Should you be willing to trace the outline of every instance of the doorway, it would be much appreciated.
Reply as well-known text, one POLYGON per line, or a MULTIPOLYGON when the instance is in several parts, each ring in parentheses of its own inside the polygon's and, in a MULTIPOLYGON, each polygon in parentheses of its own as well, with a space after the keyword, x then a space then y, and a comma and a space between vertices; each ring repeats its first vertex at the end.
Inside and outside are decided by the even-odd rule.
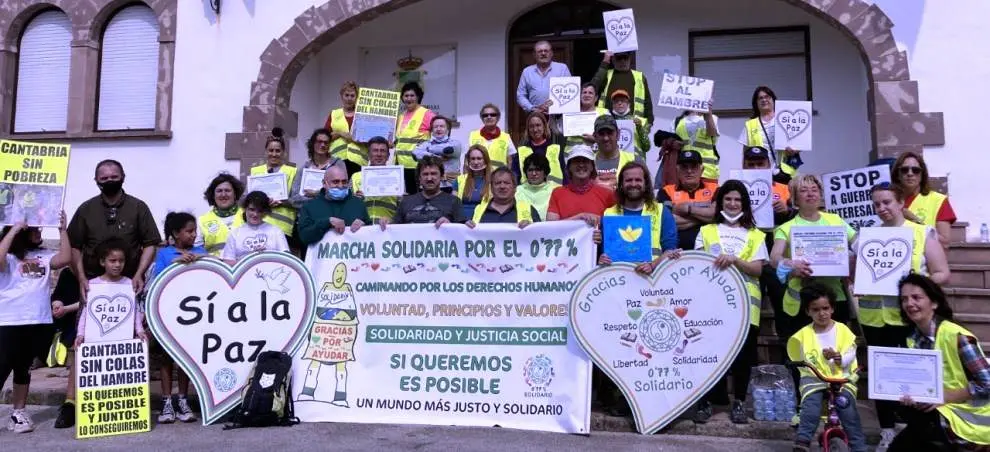
POLYGON ((590 82, 600 65, 606 45, 601 13, 620 8, 611 4, 595 0, 557 0, 524 13, 512 23, 508 36, 508 79, 506 106, 506 122, 508 131, 517 144, 524 137, 526 113, 516 103, 516 91, 522 70, 535 62, 533 51, 534 44, 543 40, 550 42, 554 51, 554 60, 568 65, 572 75, 581 77, 582 83, 590 82))

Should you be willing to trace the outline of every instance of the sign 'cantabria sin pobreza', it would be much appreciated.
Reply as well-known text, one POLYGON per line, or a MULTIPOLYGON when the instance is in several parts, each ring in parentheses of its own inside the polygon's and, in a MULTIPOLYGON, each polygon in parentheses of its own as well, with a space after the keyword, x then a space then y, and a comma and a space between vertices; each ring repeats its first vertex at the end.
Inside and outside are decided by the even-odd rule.
POLYGON ((593 264, 592 229, 579 222, 535 223, 521 230, 515 225, 478 225, 474 230, 462 225, 393 225, 383 232, 378 228, 362 228, 356 233, 330 234, 308 250, 307 263, 317 284, 317 316, 307 340, 294 355, 293 397, 296 415, 303 421, 489 426, 588 434, 590 419, 590 363, 568 330, 567 298, 593 264))
POLYGON ((679 259, 666 260, 649 277, 636 273, 632 264, 617 264, 597 269, 584 278, 572 295, 570 309, 572 328, 581 345, 591 358, 619 387, 632 409, 638 430, 644 434, 652 434, 662 428, 696 402, 725 374, 741 348, 749 329, 749 297, 742 275, 733 267, 720 271, 713 266, 715 258, 707 253, 691 251, 683 253, 679 259))

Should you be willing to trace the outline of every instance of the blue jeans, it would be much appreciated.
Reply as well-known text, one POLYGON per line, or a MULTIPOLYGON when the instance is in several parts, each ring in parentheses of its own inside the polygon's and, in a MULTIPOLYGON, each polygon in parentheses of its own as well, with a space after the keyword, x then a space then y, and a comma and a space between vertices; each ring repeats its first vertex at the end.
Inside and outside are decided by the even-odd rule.
MULTIPOLYGON (((800 421, 795 442, 810 444, 817 429, 822 412, 822 407, 826 390, 822 389, 807 395, 801 403, 800 414, 800 421)), ((845 408, 838 408, 838 415, 843 429, 847 436, 850 448, 854 452, 867 452, 866 438, 862 430, 862 426, 855 402, 856 398, 844 388, 842 392, 852 402, 845 408)))

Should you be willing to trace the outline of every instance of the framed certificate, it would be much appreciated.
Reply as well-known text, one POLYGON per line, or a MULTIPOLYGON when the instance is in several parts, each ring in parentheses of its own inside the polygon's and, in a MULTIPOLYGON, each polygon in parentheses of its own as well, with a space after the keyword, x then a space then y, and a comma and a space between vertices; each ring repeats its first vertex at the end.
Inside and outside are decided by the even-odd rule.
POLYGON ((323 188, 323 183, 322 183, 325 172, 324 170, 306 168, 302 170, 302 178, 300 184, 300 191, 303 192, 310 190, 317 192, 323 188))
POLYGON ((365 197, 402 196, 405 190, 404 171, 404 166, 366 166, 362 168, 362 179, 361 190, 365 197))
POLYGON ((899 400, 906 395, 915 402, 935 404, 943 404, 943 370, 940 350, 881 347, 869 346, 868 351, 868 366, 869 398, 876 400, 899 400))
POLYGON ((273 200, 279 201, 288 199, 288 191, 286 174, 280 172, 276 173, 248 176, 247 191, 249 193, 253 191, 260 191, 265 193, 273 200))
POLYGON ((815 277, 849 277, 849 252, 845 226, 795 226, 791 228, 790 247, 790 255, 792 259, 805 261, 809 264, 815 277))

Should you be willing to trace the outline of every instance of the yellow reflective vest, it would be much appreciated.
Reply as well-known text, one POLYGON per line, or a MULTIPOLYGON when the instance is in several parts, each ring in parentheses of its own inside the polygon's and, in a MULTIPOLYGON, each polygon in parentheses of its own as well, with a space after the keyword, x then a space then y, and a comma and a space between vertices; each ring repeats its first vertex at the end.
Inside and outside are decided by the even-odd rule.
POLYGON ((402 117, 406 112, 400 113, 396 124, 395 141, 395 146, 396 164, 408 168, 415 168, 417 164, 412 151, 421 143, 428 140, 430 136, 428 132, 421 132, 420 129, 425 118, 426 114, 429 110, 425 107, 419 106, 405 126, 402 126, 402 117))
MULTIPOLYGON (((769 149, 769 144, 765 142, 763 131, 763 127, 760 117, 750 119, 745 122, 745 127, 747 131, 747 146, 753 147, 758 146, 764 147, 769 149)), ((778 157, 778 162, 781 172, 791 177, 792 177, 797 173, 797 169, 783 161, 784 160, 778 157)))
MULTIPOLYGON (((663 251, 661 245, 662 217, 664 205, 655 201, 653 207, 644 206, 639 215, 650 217, 651 229, 650 233, 651 243, 652 258, 656 259, 660 257, 663 251)), ((621 216, 625 215, 624 208, 621 204, 616 204, 608 208, 604 213, 605 216, 621 216)))
MULTIPOLYGON (((632 103, 632 109, 633 115, 643 117, 645 114, 645 104, 651 100, 646 99, 644 80, 642 71, 631 70, 635 84, 634 89, 632 103)), ((605 99, 606 95, 609 91, 609 87, 615 70, 610 68, 607 72, 605 88, 599 101, 598 107, 605 108, 605 99)))
MULTIPOLYGON (((468 175, 462 174, 457 176, 456 180, 458 193, 455 195, 462 200, 464 200, 464 196, 469 190, 466 183, 468 175)), ((483 197, 482 202, 484 202, 490 199, 490 193, 488 197, 483 197)))
POLYGON ((941 207, 947 198, 946 196, 935 191, 929 191, 928 195, 918 194, 914 199, 908 209, 913 213, 921 220, 923 225, 935 227, 936 223, 936 218, 941 207))
MULTIPOLYGON (((793 317, 797 315, 800 309, 800 291, 803 286, 803 279, 792 277, 788 279, 783 300, 783 309, 786 314, 793 317)), ((838 301, 846 301, 846 296, 840 277, 814 277, 816 281, 828 286, 836 293, 838 301)), ((842 218, 837 215, 826 212, 820 212, 821 217, 826 226, 838 226, 847 227, 847 223, 842 218)), ((800 217, 797 217, 778 227, 787 237, 789 245, 791 238, 791 227, 796 226, 796 220, 800 217)), ((789 257, 789 246, 788 245, 787 253, 789 257)))
MULTIPOLYGON (((398 206, 399 196, 388 196, 386 197, 365 197, 364 201, 366 205, 370 219, 376 222, 383 217, 390 220, 395 216, 398 206)), ((363 172, 359 172, 352 175, 351 180, 352 190, 354 193, 361 191, 363 176, 363 172)))
MULTIPOLYGON (((904 325, 900 315, 900 301, 898 296, 871 296, 865 295, 859 297, 858 303, 859 309, 859 320, 862 325, 873 327, 882 327, 886 325, 892 325, 897 326, 904 325)), ((906 220, 903 225, 913 230, 911 270, 916 273, 928 275, 922 267, 927 239, 928 227, 917 224, 906 220)))
MULTIPOLYGON (((821 356, 823 348, 819 342, 813 325, 807 325, 788 339, 788 358, 793 361, 804 361, 815 367, 820 373, 829 378, 850 378, 850 382, 843 385, 843 389, 848 391, 855 398, 857 391, 856 385, 858 364, 855 357, 850 365, 848 375, 840 365, 821 356), (803 350, 803 356, 797 356, 790 354, 796 350, 803 350), (800 342, 800 347, 792 347, 792 341, 800 342)), ((800 368, 799 390, 802 402, 808 394, 827 389, 827 385, 816 377, 809 368, 800 368)), ((836 353, 843 354, 851 348, 856 348, 856 337, 846 325, 839 322, 834 322, 834 329, 836 336, 836 353)))
POLYGON ((243 209, 238 207, 236 212, 233 214, 234 218, 229 229, 221 217, 217 215, 214 209, 210 209, 209 211, 198 217, 198 226, 204 242, 204 247, 208 253, 214 256, 220 256, 226 242, 229 233, 231 229, 235 229, 244 224, 243 209))
MULTIPOLYGON (((762 302, 762 295, 758 279, 741 272, 746 282, 747 290, 749 294, 750 312, 750 322, 752 326, 759 327, 762 302)), ((753 260, 761 245, 765 243, 765 233, 758 229, 754 228, 747 231, 746 244, 737 257, 741 260, 748 262, 753 260)), ((708 224, 701 227, 700 232, 703 242, 705 251, 715 255, 721 254, 721 239, 718 232, 718 224, 708 224)))
POLYGON ((705 127, 700 127, 693 137, 689 135, 686 124, 686 122, 683 118, 677 125, 674 132, 684 141, 683 150, 692 150, 696 151, 701 155, 703 163, 703 172, 702 177, 708 179, 718 181, 720 173, 719 166, 719 159, 715 152, 715 147, 717 136, 713 137, 707 134, 707 122, 705 127))
MULTIPOLYGON (((481 135, 480 130, 475 130, 470 133, 469 138, 469 147, 475 145, 479 144, 486 147, 487 152, 493 168, 503 167, 509 165, 509 145, 511 142, 511 138, 509 134, 503 131, 497 138, 490 143, 481 135)), ((465 152, 465 159, 468 153, 465 152)))
MULTIPOLYGON (((349 142, 339 137, 330 144, 330 154, 331 158, 337 158, 350 161, 361 166, 366 166, 368 163, 368 148, 358 143, 349 142)), ((341 133, 350 133, 350 129, 343 108, 338 108, 331 111, 329 127, 332 132, 341 133)))
MULTIPOLYGON (((516 208, 516 223, 526 221, 531 222, 533 221, 532 212, 532 207, 528 202, 516 200, 515 210, 516 208)), ((482 217, 490 204, 490 200, 484 200, 475 207, 472 220, 476 224, 481 224, 482 217)))
MULTIPOLYGON (((273 209, 271 213, 264 218, 264 221, 278 227, 286 236, 291 236, 296 219, 296 210, 285 201, 284 204, 273 209)), ((286 174, 287 187, 292 187, 295 176, 297 172, 297 168, 291 164, 284 164, 279 167, 279 172, 286 174)), ((251 176, 258 175, 268 174, 268 166, 263 164, 251 168, 250 172, 251 176)))
MULTIPOLYGON (((546 150, 546 157, 549 161, 551 170, 546 179, 557 184, 563 184, 563 168, 560 168, 559 157, 562 148, 557 144, 550 144, 546 150)), ((533 149, 528 146, 522 146, 518 148, 519 169, 521 174, 519 183, 525 183, 527 179, 524 163, 526 158, 533 154, 533 149)))

